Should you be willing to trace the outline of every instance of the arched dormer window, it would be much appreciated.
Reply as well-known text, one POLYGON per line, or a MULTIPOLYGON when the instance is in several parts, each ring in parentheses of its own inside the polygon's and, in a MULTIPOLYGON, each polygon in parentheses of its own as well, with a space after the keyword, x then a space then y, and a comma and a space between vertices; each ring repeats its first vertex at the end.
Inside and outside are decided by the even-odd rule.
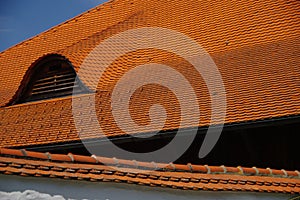
POLYGON ((71 63, 65 58, 61 56, 57 55, 51 55, 44 58, 36 63, 36 65, 32 68, 32 72, 30 72, 29 79, 23 91, 19 96, 17 103, 22 103, 46 99, 50 99, 59 97, 68 96, 74 94, 88 93, 89 91, 83 84, 79 79, 76 79, 76 73, 71 63))

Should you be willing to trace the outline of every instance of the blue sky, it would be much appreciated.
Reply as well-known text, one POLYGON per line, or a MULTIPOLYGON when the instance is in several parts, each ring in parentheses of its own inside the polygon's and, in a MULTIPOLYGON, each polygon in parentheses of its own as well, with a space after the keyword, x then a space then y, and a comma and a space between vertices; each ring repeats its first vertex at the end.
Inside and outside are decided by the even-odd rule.
POLYGON ((87 10, 105 2, 106 0, 0 0, 0 52, 18 43, 42 32, 73 17, 87 10))

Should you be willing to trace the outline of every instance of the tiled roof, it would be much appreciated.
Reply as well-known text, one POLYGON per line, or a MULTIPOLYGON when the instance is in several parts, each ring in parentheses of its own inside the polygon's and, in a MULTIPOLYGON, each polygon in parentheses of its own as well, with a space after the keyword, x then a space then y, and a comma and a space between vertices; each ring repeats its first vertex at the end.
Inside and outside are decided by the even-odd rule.
MULTIPOLYGON (((143 27, 161 27, 179 31, 198 42, 210 55, 216 64, 222 76, 226 92, 227 104, 226 123, 234 123, 300 115, 300 61, 299 57, 300 35, 299 17, 300 3, 296 1, 277 1, 217 2, 195 1, 186 2, 177 0, 172 2, 155 0, 151 1, 125 0, 116 0, 99 6, 85 13, 15 46, 5 51, 0 54, 0 112, 0 146, 5 147, 31 145, 79 140, 73 121, 70 97, 55 99, 47 101, 11 106, 7 106, 17 98, 18 91, 25 86, 22 81, 35 62, 40 58, 49 54, 59 54, 69 59, 78 71, 83 60, 93 48, 104 40, 117 33, 134 28, 143 27)), ((199 88, 196 92, 199 102, 201 115, 199 124, 192 124, 188 126, 207 126, 210 122, 210 97, 207 89, 202 79, 193 73, 189 64, 181 57, 165 51, 156 49, 142 49, 125 55, 115 60, 103 77, 103 83, 97 87, 97 100, 102 102, 98 109, 101 124, 107 134, 111 136, 124 134, 114 123, 108 100, 111 94, 111 89, 124 73, 136 65, 152 62, 165 64, 174 67, 199 88)), ((149 119, 144 113, 151 104, 159 102, 167 108, 169 120, 164 128, 168 130, 178 128, 179 112, 174 102, 170 101, 170 93, 154 86, 137 92, 138 99, 133 97, 131 109, 139 109, 131 113, 133 118, 140 124, 147 124, 149 119), (151 92, 150 99, 147 92, 151 92)), ((81 79, 90 88, 92 83, 88 82, 90 74, 86 73, 81 79)), ((92 129, 85 134, 87 138, 97 137, 92 129)), ((108 49, 107 54, 112 54, 108 49)), ((85 105, 87 108, 92 105, 85 105)), ((87 127, 88 122, 84 122, 87 127)))
POLYGON ((188 165, 154 163, 140 162, 132 160, 122 160, 114 158, 107 158, 94 156, 82 156, 70 154, 59 154, 41 153, 23 150, 17 150, 0 148, 0 173, 9 175, 11 174, 23 176, 28 176, 71 179, 90 181, 113 182, 152 186, 169 188, 190 190, 239 191, 272 192, 300 194, 300 173, 297 171, 289 171, 281 170, 239 167, 234 167, 198 165, 186 164, 188 165))

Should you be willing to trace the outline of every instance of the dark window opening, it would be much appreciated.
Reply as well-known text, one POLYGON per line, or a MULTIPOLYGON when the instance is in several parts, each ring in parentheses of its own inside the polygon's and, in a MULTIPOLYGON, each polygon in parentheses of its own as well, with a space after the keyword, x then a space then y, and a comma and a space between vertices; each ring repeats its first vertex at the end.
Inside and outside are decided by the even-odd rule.
POLYGON ((68 60, 63 57, 54 55, 46 58, 37 63, 33 70, 30 76, 30 79, 25 89, 21 95, 17 103, 21 103, 54 98, 60 97, 67 96, 74 94, 88 93, 88 90, 78 78, 76 80, 76 73, 71 64, 68 60))

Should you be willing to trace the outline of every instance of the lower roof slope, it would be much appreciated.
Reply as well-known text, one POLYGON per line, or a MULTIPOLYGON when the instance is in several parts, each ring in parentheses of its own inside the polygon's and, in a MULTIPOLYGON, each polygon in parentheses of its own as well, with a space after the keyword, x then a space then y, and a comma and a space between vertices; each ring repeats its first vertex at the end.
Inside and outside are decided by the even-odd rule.
POLYGON ((300 194, 300 175, 299 171, 291 171, 268 169, 236 167, 197 165, 188 164, 186 165, 155 163, 148 163, 129 160, 121 160, 114 158, 107 158, 94 156, 81 156, 70 154, 66 155, 60 154, 41 153, 22 150, 5 149, 0 148, 0 174, 36 177, 43 177, 94 181, 124 183, 187 190, 202 190, 225 191, 243 191, 283 193, 300 194))

